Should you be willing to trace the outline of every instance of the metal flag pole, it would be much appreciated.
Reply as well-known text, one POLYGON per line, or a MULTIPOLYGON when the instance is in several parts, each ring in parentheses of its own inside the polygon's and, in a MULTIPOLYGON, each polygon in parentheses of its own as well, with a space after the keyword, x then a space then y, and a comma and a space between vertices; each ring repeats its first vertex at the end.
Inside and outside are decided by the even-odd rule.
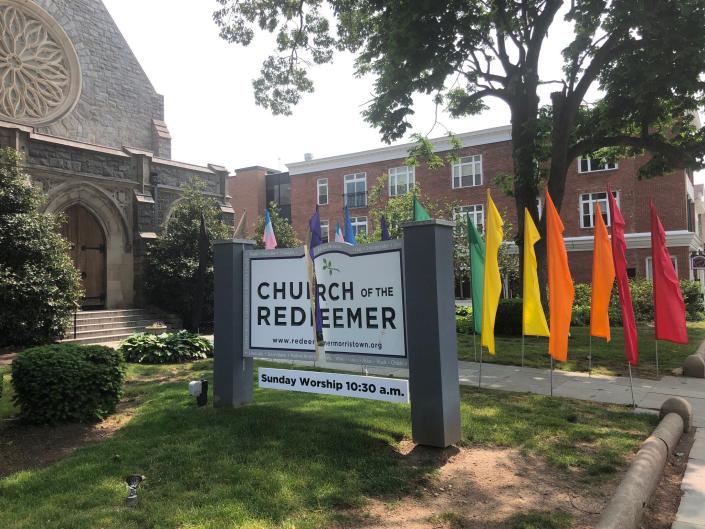
POLYGON ((478 387, 481 388, 482 378, 482 374, 483 354, 483 348, 481 344, 480 349, 480 359, 479 376, 479 380, 478 387))
POLYGON ((632 372, 631 365, 628 361, 628 367, 630 380, 630 384, 632 400, 633 407, 635 410, 636 406, 633 385, 632 372))
POLYGON ((589 377, 591 377, 592 363, 592 336, 590 333, 589 338, 589 377))
POLYGON ((550 368, 550 395, 553 396, 553 376, 554 364, 554 360, 552 356, 550 358, 551 365, 550 368))
POLYGON ((522 332, 522 349, 521 366, 523 369, 524 365, 525 347, 525 336, 522 332))
POLYGON ((477 362, 477 356, 476 337, 476 333, 473 329, 473 343, 474 357, 474 361, 477 362))
POLYGON ((659 362, 658 343, 658 339, 655 339, 655 347, 656 367, 656 373, 657 379, 659 376, 659 362))

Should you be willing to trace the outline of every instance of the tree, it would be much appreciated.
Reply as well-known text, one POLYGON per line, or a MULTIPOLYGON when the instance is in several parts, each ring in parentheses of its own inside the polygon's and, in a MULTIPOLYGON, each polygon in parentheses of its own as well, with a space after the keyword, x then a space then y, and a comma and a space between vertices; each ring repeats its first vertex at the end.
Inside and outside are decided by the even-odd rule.
MULTIPOLYGON (((256 29, 276 34, 276 51, 263 62, 260 78, 253 82, 256 102, 276 114, 288 114, 304 93, 314 91, 308 72, 310 65, 330 62, 336 50, 357 53, 356 73, 376 76, 373 98, 363 114, 388 143, 405 135, 415 93, 434 94, 436 105, 445 105, 453 117, 477 114, 486 109, 486 98, 495 97, 507 104, 511 112, 514 172, 512 184, 517 213, 517 244, 522 245, 525 206, 538 221, 536 199, 545 183, 560 210, 568 167, 579 156, 595 153, 600 157, 651 153, 652 157, 641 170, 642 176, 654 176, 678 167, 694 169, 703 167, 705 131, 693 126, 692 115, 705 103, 705 0, 570 0, 498 0, 468 0, 388 2, 381 0, 299 0, 218 0, 222 6, 213 17, 226 41, 249 45, 256 29), (542 79, 538 72, 543 49, 557 44, 550 38, 560 9, 575 33, 563 52, 563 72, 554 79, 542 79), (539 86, 556 84, 549 106, 540 107, 539 86), (588 91, 597 88, 600 92, 592 103, 585 101, 588 91), (336 24, 332 29, 328 12, 336 24)), ((539 258, 543 260, 542 246, 538 248, 539 258)))
MULTIPOLYGON (((160 237, 150 245, 146 254, 145 275, 146 296, 149 302, 164 310, 177 314, 182 318, 185 327, 193 332, 198 330, 195 326, 198 318, 194 316, 192 308, 197 296, 193 287, 197 280, 199 265, 199 241, 202 214, 205 219, 210 241, 226 239, 231 236, 231 228, 222 221, 220 207, 215 199, 204 194, 205 184, 194 177, 182 189, 182 197, 174 207, 160 237)), ((203 321, 213 321, 213 250, 210 246, 206 271, 203 321)))
POLYGON ((79 274, 69 256, 69 243, 58 234, 63 217, 38 211, 43 200, 40 190, 31 185, 28 175, 23 172, 21 154, 13 149, 0 149, 0 346, 41 344, 51 342, 63 336, 70 323, 71 316, 82 294, 79 274))
MULTIPOLYGON (((297 238, 295 232, 288 219, 282 215, 279 205, 273 201, 269 205, 269 210, 274 232, 277 240, 277 248, 294 248, 300 246, 301 242, 297 238)), ((263 237, 264 231, 264 216, 259 216, 255 226, 255 242, 258 249, 264 249, 263 237)))

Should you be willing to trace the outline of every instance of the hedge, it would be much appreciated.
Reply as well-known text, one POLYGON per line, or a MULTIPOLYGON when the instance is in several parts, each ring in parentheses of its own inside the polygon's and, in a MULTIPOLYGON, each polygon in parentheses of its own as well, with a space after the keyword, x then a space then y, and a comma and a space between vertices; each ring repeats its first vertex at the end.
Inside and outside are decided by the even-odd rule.
POLYGON ((213 356, 213 346, 209 341, 196 334, 184 330, 176 333, 165 333, 160 335, 136 334, 122 342, 119 349, 124 354, 126 361, 144 364, 156 364, 179 363, 204 359, 213 356))
POLYGON ((13 400, 20 409, 20 418, 32 424, 54 424, 70 422, 94 422, 102 419, 114 412, 122 392, 125 376, 125 364, 121 353, 111 348, 102 346, 83 346, 72 344, 57 344, 26 349, 16 357, 12 365, 12 383, 15 393, 13 400))

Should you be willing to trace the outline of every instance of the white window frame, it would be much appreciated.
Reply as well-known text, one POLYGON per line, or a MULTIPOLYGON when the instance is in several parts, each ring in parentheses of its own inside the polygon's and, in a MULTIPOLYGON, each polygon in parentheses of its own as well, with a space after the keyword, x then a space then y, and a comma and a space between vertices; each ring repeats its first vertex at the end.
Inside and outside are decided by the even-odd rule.
POLYGON ((321 234, 322 243, 323 242, 330 242, 329 220, 325 219, 326 220, 320 220, 321 234))
POLYGON ((483 186, 483 162, 481 153, 480 154, 472 155, 461 157, 459 162, 453 164, 451 172, 451 183, 452 189, 458 189, 470 187, 483 186), (462 171, 464 167, 468 167, 472 165, 472 174, 468 175, 462 176, 462 171), (463 185, 465 179, 469 179, 473 182, 468 185, 463 185), (456 185, 456 177, 458 180, 458 185, 456 185), (479 166, 479 172, 477 170, 479 166))
MULTIPOLYGON (((645 277, 647 281, 653 281, 653 270, 652 257, 650 256, 645 258, 645 277)), ((678 276, 678 260, 676 256, 675 256, 669 254, 670 258, 677 276, 678 276)))
POLYGON ((357 237, 361 229, 364 225, 364 234, 366 235, 368 232, 368 216, 360 216, 356 217, 350 217, 353 233, 357 237))
MULTIPOLYGON (((611 212, 610 212, 608 199, 606 191, 597 191, 595 192, 589 192, 579 193, 578 199, 579 197, 578 205, 579 209, 580 227, 583 229, 594 229, 595 221, 595 210, 594 206, 596 202, 600 202, 604 200, 607 205, 603 210, 603 212, 606 216, 606 226, 611 226, 611 212), (605 194, 605 199, 594 199, 592 195, 605 194), (590 225, 585 225, 585 215, 590 215, 590 225), (587 202, 589 209, 588 213, 584 213, 584 206, 587 202), (588 200, 584 200, 585 195, 589 197, 588 200)), ((617 205, 620 206, 620 191, 613 191, 617 205)))
POLYGON ((405 165, 403 166, 392 167, 388 169, 388 192, 390 197, 395 196, 401 196, 409 192, 410 188, 415 184, 415 167, 405 165), (399 186, 405 186, 405 192, 399 192, 399 186), (400 178, 405 179, 404 183, 400 183, 400 178))
POLYGON ((477 229, 479 227, 480 233, 484 233, 485 223, 484 208, 484 204, 473 204, 471 205, 467 205, 456 207, 454 210, 454 214, 457 224, 460 219, 466 224, 468 215, 477 229), (479 217, 480 222, 477 221, 479 217))
POLYGON ((329 193, 328 178, 319 178, 317 181, 317 205, 327 205, 329 202, 329 193), (324 203, 321 200, 321 189, 325 187, 325 195, 326 199, 324 203))
POLYGON ((588 157, 579 157, 577 160, 577 165, 578 173, 587 173, 607 171, 615 170, 619 168, 618 162, 606 162, 600 165, 598 161, 588 157), (583 160, 587 161, 588 167, 587 171, 582 169, 582 162, 583 160), (593 168, 593 164, 597 165, 593 168))
POLYGON ((348 190, 348 184, 353 184, 353 188, 357 187, 356 183, 362 182, 364 183, 364 187, 363 191, 354 191, 353 195, 361 192, 364 193, 364 200, 362 205, 355 205, 350 207, 367 207, 367 181, 366 172, 358 172, 344 175, 344 204, 347 204, 348 190))

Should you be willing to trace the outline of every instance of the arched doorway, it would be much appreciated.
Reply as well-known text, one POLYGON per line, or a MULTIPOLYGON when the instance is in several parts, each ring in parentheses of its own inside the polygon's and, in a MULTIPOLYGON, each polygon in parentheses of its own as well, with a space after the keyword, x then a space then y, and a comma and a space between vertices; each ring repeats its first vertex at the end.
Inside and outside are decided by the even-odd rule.
POLYGON ((93 214, 81 205, 73 205, 64 211, 66 221, 62 227, 62 235, 68 240, 71 245, 70 255, 76 267, 80 271, 84 294, 82 308, 105 308, 107 288, 106 267, 106 239, 103 229, 93 214))

